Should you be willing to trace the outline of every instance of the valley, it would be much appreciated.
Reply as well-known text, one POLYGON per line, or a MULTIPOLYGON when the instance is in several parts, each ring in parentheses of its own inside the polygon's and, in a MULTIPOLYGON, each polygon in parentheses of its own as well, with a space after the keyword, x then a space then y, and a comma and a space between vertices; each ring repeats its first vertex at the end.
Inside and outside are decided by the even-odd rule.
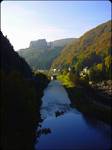
POLYGON ((112 129, 111 122, 112 100, 111 101, 112 93, 112 22, 110 12, 111 9, 109 1, 53 1, 42 2, 44 1, 16 1, 2 1, 1 3, 2 9, 1 18, 2 27, 0 33, 0 56, 1 64, 0 68, 1 90, 1 107, 0 111, 1 121, 1 144, 0 146, 2 150, 108 150, 112 149, 112 129))
POLYGON ((31 41, 30 44, 29 48, 19 50, 18 53, 18 54, 24 58, 33 70, 44 69, 42 70, 49 69, 50 69, 52 63, 55 58, 59 55, 60 55, 61 50, 63 49, 66 44, 67 46, 67 44, 72 42, 73 40, 77 41, 77 39, 73 38, 67 38, 69 39, 65 39, 57 40, 52 42, 48 42, 44 39, 40 39, 36 41, 31 41))

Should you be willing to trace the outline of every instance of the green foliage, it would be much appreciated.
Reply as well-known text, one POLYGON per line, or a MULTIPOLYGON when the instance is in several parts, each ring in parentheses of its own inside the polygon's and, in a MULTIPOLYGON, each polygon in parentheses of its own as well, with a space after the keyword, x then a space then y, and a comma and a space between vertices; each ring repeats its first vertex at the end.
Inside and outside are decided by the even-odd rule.
POLYGON ((60 52, 66 44, 71 42, 73 39, 72 38, 68 39, 64 39, 55 41, 48 43, 46 42, 49 46, 46 45, 44 48, 43 46, 45 42, 42 42, 40 45, 38 42, 40 40, 36 41, 30 42, 34 44, 32 45, 33 44, 30 44, 30 47, 25 49, 22 49, 18 51, 19 55, 23 57, 27 62, 30 66, 31 68, 36 70, 39 69, 48 69, 50 68, 53 61, 60 53, 60 52), (34 45, 35 45, 36 46, 32 46, 34 45))
POLYGON ((74 86, 77 86, 78 85, 80 81, 79 82, 79 77, 76 75, 78 74, 76 74, 72 71, 70 71, 69 76, 70 81, 72 82, 74 86))
POLYGON ((112 79, 112 56, 111 55, 107 56, 104 60, 104 64, 105 68, 106 76, 107 79, 112 79))
POLYGON ((91 81, 100 81, 104 79, 104 75, 102 69, 102 64, 97 64, 99 65, 95 65, 90 68, 90 72, 89 77, 91 81))
POLYGON ((112 65, 112 56, 111 55, 107 56, 104 60, 104 61, 106 68, 107 71, 111 69, 112 65))
POLYGON ((94 65, 91 67, 90 68, 90 75, 89 76, 90 80, 95 81, 99 82, 98 81, 106 80, 107 79, 108 80, 112 78, 111 73, 112 63, 111 65, 112 60, 112 56, 107 56, 102 63, 94 65))
POLYGON ((55 60, 52 65, 52 67, 57 68, 61 65, 61 69, 65 69, 65 66, 70 66, 74 68, 74 71, 77 76, 79 76, 82 70, 86 67, 88 67, 90 70, 90 75, 85 77, 89 78, 87 80, 91 79, 96 81, 106 79, 111 79, 111 71, 112 65, 111 63, 112 59, 110 55, 111 53, 111 21, 109 21, 107 22, 102 24, 91 30, 87 32, 81 37, 76 41, 75 41, 68 45, 62 50, 60 54, 55 60))
POLYGON ((80 62, 79 60, 75 66, 75 69, 78 76, 80 72, 83 68, 82 64, 82 60, 80 60, 80 62))
POLYGON ((103 70, 103 64, 99 63, 101 64, 97 64, 96 67, 99 72, 102 72, 103 70))
POLYGON ((61 81, 62 84, 67 87, 74 87, 74 83, 70 80, 69 73, 65 74, 62 74, 57 76, 57 78, 60 82, 61 81))

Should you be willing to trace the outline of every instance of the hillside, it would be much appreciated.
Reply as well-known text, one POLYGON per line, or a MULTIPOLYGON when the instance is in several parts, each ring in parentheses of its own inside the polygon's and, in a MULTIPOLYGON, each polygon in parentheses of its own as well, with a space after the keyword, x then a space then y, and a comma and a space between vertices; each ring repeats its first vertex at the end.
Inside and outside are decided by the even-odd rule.
POLYGON ((80 71, 81 70, 85 67, 90 67, 96 64, 102 63, 106 58, 107 60, 109 56, 111 51, 111 21, 109 21, 107 22, 102 24, 91 30, 87 32, 82 36, 81 36, 77 42, 75 41, 74 41, 70 44, 69 44, 62 50, 60 54, 54 61, 51 68, 58 68, 62 69, 63 68, 67 68, 70 66, 74 67, 76 71, 80 71))
POLYGON ((61 51, 64 47, 66 45, 72 41, 73 41, 73 38, 68 38, 70 39, 63 39, 50 42, 48 42, 44 39, 42 39, 35 41, 31 41, 29 47, 29 48, 19 50, 18 52, 20 56, 22 56, 28 63, 31 67, 32 68, 36 70, 37 69, 49 69, 54 59, 59 55, 61 51))
POLYGON ((1 47, 0 51, 1 61, 1 65, 0 69, 6 73, 8 74, 13 71, 17 71, 21 73, 24 77, 31 77, 32 72, 31 69, 24 59, 17 54, 19 53, 17 53, 13 50, 13 46, 10 44, 9 40, 5 37, 4 36, 0 30, 0 39, 1 47))
POLYGON ((2 150, 33 150, 34 148, 35 136, 35 126, 37 126, 40 116, 39 111, 41 103, 41 98, 43 93, 43 89, 44 89, 48 82, 46 76, 41 74, 33 75, 32 71, 29 66, 24 59, 19 56, 17 52, 14 51, 13 47, 8 39, 3 35, 1 31, 0 32, 0 41, 1 45, 0 52, 1 64, 0 68, 1 90, 1 107, 0 111, 1 119, 1 146, 0 146, 2 150))

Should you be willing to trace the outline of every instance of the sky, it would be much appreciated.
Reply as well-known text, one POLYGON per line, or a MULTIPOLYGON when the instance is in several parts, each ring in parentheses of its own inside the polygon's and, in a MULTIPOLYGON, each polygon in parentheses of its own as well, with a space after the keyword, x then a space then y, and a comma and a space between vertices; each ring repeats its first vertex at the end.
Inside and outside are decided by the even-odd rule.
POLYGON ((105 22, 111 19, 111 4, 108 0, 104 1, 93 1, 89 0, 91 1, 2 1, 1 6, 1 30, 3 34, 7 36, 16 51, 17 50, 29 47, 30 40, 31 41, 32 41, 40 39, 46 39, 47 41, 51 41, 64 38, 78 38, 82 35, 87 31, 95 27, 100 24, 105 22))

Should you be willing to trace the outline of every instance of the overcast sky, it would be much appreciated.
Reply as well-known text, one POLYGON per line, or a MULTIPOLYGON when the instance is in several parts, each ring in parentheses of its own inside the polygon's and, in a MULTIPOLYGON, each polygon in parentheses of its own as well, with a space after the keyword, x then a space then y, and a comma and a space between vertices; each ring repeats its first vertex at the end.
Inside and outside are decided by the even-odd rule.
POLYGON ((28 47, 30 42, 31 41, 45 38, 48 41, 52 41, 58 39, 72 37, 79 37, 85 32, 98 25, 107 21, 111 19, 111 4, 108 0, 106 1, 53 1, 3 1, 1 4, 1 29, 4 35, 7 35, 8 38, 13 46, 14 46, 15 50, 28 47))

